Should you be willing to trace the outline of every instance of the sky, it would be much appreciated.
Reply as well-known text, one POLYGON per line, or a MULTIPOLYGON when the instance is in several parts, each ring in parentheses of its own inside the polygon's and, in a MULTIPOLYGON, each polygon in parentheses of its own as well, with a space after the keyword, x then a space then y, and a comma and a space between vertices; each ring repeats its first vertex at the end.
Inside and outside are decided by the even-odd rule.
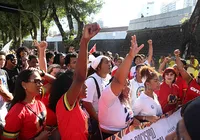
POLYGON ((98 14, 96 15, 95 16, 94 21, 102 20, 104 24, 104 26, 113 27, 124 26, 128 26, 130 20, 135 19, 140 17, 141 13, 142 6, 149 1, 153 1, 158 4, 157 8, 155 9, 160 10, 160 4, 164 2, 164 3, 168 3, 173 0, 104 0, 104 4, 102 8, 98 14))
MULTIPOLYGON (((145 4, 148 2, 154 1, 157 5, 156 6, 156 10, 160 11, 160 4, 163 3, 168 3, 173 0, 103 0, 104 2, 104 4, 101 9, 100 12, 95 15, 93 15, 91 16, 94 22, 98 22, 99 20, 103 21, 103 26, 106 27, 113 27, 128 26, 130 20, 139 18, 141 15, 141 10, 144 4, 145 4)), ((58 29, 55 24, 49 29, 53 32, 55 32, 52 34, 56 34, 59 32, 58 29)), ((65 29, 68 28, 66 22, 67 24, 67 20, 66 18, 61 20, 61 23, 65 29)))

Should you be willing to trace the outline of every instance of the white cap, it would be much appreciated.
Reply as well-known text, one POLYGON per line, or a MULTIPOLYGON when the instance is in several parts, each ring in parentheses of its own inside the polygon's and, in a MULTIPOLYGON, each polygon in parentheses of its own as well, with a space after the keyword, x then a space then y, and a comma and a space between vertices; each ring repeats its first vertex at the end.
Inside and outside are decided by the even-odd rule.
POLYGON ((90 62, 94 61, 95 57, 94 55, 90 54, 89 57, 89 62, 90 62))
POLYGON ((95 71, 101 61, 103 57, 104 58, 105 58, 109 60, 110 60, 110 58, 106 56, 102 55, 101 55, 97 57, 92 61, 91 66, 95 71))

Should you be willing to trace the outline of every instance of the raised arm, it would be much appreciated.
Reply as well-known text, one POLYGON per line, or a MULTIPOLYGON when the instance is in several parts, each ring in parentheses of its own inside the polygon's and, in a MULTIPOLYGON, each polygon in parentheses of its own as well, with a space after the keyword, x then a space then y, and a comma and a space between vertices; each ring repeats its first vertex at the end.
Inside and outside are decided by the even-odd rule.
POLYGON ((148 40, 147 43, 148 41, 149 46, 148 59, 147 57, 148 64, 152 64, 151 63, 153 56, 153 45, 151 44, 153 44, 152 40, 148 40))
POLYGON ((45 52, 48 45, 49 44, 45 41, 43 41, 39 43, 36 41, 34 41, 34 45, 37 47, 39 54, 39 63, 40 69, 45 71, 46 73, 47 71, 47 67, 46 56, 46 52, 45 52))
POLYGON ((124 87, 126 83, 126 80, 128 76, 129 71, 130 73, 130 68, 132 64, 133 59, 135 56, 144 46, 142 43, 142 45, 138 47, 137 40, 136 41, 136 37, 135 35, 130 38, 132 38, 131 43, 131 45, 130 50, 128 54, 118 69, 111 84, 111 88, 113 93, 117 96, 120 95, 120 94, 124 87))
POLYGON ((168 56, 167 58, 166 56, 164 60, 160 65, 158 71, 161 75, 162 74, 164 70, 164 68, 165 68, 167 63, 169 60, 168 56))
POLYGON ((91 38, 95 36, 100 30, 100 28, 98 24, 96 23, 92 23, 94 24, 89 24, 84 27, 84 29, 82 37, 80 43, 80 50, 79 52, 76 66, 73 79, 73 82, 70 88, 67 92, 66 94, 68 102, 70 106, 74 105, 80 93, 80 91, 83 85, 87 75, 87 68, 88 50, 88 44, 91 38))
POLYGON ((179 71, 183 79, 186 80, 187 83, 189 84, 192 79, 193 79, 189 73, 187 73, 187 71, 183 68, 183 64, 182 63, 179 56, 180 54, 180 50, 178 49, 177 48, 174 52, 174 54, 176 58, 176 63, 179 71))

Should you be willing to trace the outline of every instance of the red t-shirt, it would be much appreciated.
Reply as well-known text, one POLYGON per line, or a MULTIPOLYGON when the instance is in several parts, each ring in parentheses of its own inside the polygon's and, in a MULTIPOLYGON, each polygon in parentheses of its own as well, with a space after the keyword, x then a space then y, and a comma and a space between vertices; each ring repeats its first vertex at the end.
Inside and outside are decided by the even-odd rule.
POLYGON ((194 79, 189 83, 188 88, 186 94, 185 101, 184 99, 184 104, 193 99, 199 96, 200 96, 200 86, 196 81, 196 79, 194 79))
POLYGON ((184 98, 184 91, 183 93, 184 89, 186 91, 188 87, 187 82, 180 76, 178 76, 175 83, 179 88, 179 96, 181 100, 184 98))
POLYGON ((46 121, 46 110, 45 106, 41 101, 37 100, 36 99, 34 104, 32 104, 23 102, 21 103, 16 103, 10 110, 7 115, 5 119, 6 120, 6 124, 4 128, 3 134, 3 138, 6 140, 14 139, 18 138, 20 140, 29 140, 33 138, 39 134, 42 130, 45 125, 46 121), (44 123, 40 125, 39 120, 40 120, 39 117, 45 121, 42 122, 44 123), (36 115, 37 113, 37 117, 36 115))
POLYGON ((168 112, 176 108, 177 101, 179 97, 179 89, 177 85, 176 84, 172 84, 172 86, 171 87, 164 82, 162 84, 161 82, 160 89, 160 90, 156 92, 155 92, 158 96, 159 103, 160 103, 162 108, 163 114, 168 112))
MULTIPOLYGON (((43 102, 46 107, 47 112, 46 125, 52 127, 53 126, 57 126, 57 120, 55 112, 54 112, 50 109, 48 105, 49 105, 49 99, 50 93, 47 92, 46 93, 44 89, 43 92, 45 92, 44 94, 36 96, 36 100, 37 99, 43 102)), ((46 81, 45 80, 44 85, 49 83, 46 81)))
POLYGON ((62 140, 87 140, 88 138, 88 126, 87 117, 83 110, 80 107, 79 103, 75 103, 77 104, 73 107, 69 107, 68 100, 67 102, 66 94, 64 94, 59 100, 56 107, 56 113, 58 125, 58 127, 62 140))

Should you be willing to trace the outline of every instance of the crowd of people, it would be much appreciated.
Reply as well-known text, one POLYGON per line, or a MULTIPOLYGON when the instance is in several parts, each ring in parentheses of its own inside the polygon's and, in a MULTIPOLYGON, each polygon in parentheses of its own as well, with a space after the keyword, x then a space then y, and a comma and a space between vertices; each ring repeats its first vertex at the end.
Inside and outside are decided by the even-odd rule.
POLYGON ((143 44, 139 46, 135 35, 131 37, 131 44, 130 49, 125 58, 121 57, 117 54, 114 58, 111 53, 104 53, 96 51, 92 54, 88 53, 88 44, 91 38, 95 36, 100 30, 100 26, 96 23, 85 25, 80 44, 78 54, 73 47, 70 47, 67 54, 47 51, 48 44, 44 41, 40 42, 34 41, 37 51, 31 51, 26 47, 19 47, 15 54, 6 54, 0 50, 0 136, 2 140, 49 140, 103 140, 124 129, 131 126, 137 129, 142 129, 143 122, 154 123, 167 114, 170 114, 182 106, 182 113, 183 119, 179 121, 176 132, 166 137, 168 140, 177 139, 196 140, 199 138, 198 129, 193 125, 197 125, 192 118, 199 115, 198 107, 200 106, 200 101, 198 97, 200 94, 200 73, 198 60, 192 55, 188 61, 181 58, 181 52, 178 50, 174 50, 174 56, 170 55, 159 60, 159 68, 157 71, 153 66, 153 40, 147 40, 149 50, 148 57, 138 52, 145 46, 143 44))

